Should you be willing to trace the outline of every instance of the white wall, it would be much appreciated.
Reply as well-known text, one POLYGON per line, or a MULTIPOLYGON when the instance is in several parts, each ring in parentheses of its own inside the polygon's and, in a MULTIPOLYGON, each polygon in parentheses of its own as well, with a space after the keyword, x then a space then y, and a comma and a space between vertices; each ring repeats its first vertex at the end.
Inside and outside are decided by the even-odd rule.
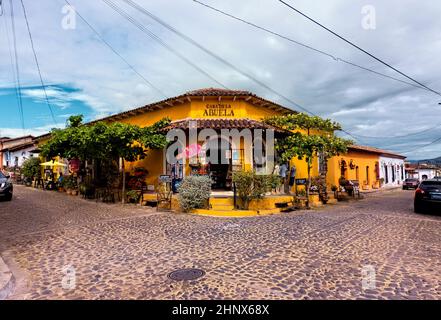
POLYGON ((405 167, 403 159, 394 158, 382 156, 381 155, 379 159, 380 167, 380 178, 384 178, 384 186, 396 186, 401 185, 405 178, 405 174, 404 169, 405 167))
POLYGON ((36 147, 32 146, 24 149, 11 152, 8 151, 3 154, 3 166, 7 166, 7 162, 9 159, 8 167, 12 167, 16 166, 16 156, 18 159, 18 167, 21 167, 24 161, 29 158, 33 156, 38 158, 38 154, 33 154, 28 151, 32 150, 36 147))
POLYGON ((425 179, 427 175, 427 179, 431 179, 435 177, 436 175, 436 170, 434 169, 424 169, 419 168, 421 169, 417 169, 414 171, 418 174, 418 178, 421 182, 423 179, 423 175, 425 179))

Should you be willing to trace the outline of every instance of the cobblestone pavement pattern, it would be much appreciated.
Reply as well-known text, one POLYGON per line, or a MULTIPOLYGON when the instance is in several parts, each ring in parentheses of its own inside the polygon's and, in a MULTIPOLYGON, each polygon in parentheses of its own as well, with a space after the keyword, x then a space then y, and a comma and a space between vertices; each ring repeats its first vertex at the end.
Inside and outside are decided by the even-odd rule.
POLYGON ((412 212, 412 191, 395 191, 374 195, 360 201, 327 206, 317 210, 293 212, 270 216, 243 218, 220 218, 170 213, 160 213, 145 207, 109 205, 53 192, 49 192, 16 186, 13 202, 0 202, 0 252, 19 274, 17 290, 8 298, 16 299, 269 299, 441 299, 441 215, 419 215, 412 212), (192 281, 173 281, 166 276, 173 270, 192 267, 203 269, 206 273, 203 277, 192 281))

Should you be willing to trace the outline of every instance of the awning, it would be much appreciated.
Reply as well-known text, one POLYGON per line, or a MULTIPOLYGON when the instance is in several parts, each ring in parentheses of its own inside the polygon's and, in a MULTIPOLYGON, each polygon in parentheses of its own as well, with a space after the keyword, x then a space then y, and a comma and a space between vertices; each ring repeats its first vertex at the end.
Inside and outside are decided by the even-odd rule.
POLYGON ((63 166, 63 167, 67 166, 66 164, 55 161, 46 161, 48 162, 41 163, 40 166, 52 166, 50 167, 57 166, 63 166))

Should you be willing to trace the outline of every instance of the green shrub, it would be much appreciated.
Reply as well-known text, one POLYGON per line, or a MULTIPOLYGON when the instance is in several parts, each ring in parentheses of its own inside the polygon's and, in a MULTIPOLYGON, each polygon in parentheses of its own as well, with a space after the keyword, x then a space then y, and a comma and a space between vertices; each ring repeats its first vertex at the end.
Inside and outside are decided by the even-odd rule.
POLYGON ((131 190, 126 193, 127 200, 130 202, 135 203, 137 203, 139 200, 141 195, 138 191, 134 190, 131 190))
POLYGON ((63 178, 62 185, 66 190, 71 189, 76 189, 77 187, 77 179, 72 175, 68 175, 63 178))
POLYGON ((178 199, 181 208, 186 212, 195 209, 208 208, 208 202, 210 197, 211 187, 212 182, 210 177, 206 176, 188 176, 183 179, 181 184, 178 189, 179 194, 178 199))
POLYGON ((282 181, 280 176, 275 174, 272 174, 268 175, 268 178, 271 190, 272 190, 276 189, 282 185, 282 181))
POLYGON ((41 162, 39 158, 37 157, 32 157, 24 161, 21 169, 21 173, 23 174, 25 178, 36 179, 34 178, 39 178, 41 175, 41 168, 40 164, 41 162))
POLYGON ((247 210, 249 206, 250 201, 254 199, 259 199, 263 198, 265 194, 273 189, 277 188, 281 182, 279 177, 275 175, 265 175, 257 174, 253 171, 239 171, 233 173, 233 181, 236 186, 236 191, 240 201, 241 208, 247 210))

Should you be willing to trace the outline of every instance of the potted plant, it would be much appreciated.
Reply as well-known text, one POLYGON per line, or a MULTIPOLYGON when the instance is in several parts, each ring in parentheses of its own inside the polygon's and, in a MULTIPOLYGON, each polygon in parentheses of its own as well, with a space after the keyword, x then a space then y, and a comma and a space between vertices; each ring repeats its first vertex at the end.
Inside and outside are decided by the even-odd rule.
POLYGON ((22 166, 21 170, 21 174, 22 174, 24 178, 24 182, 25 186, 32 186, 32 182, 34 179, 36 180, 40 178, 41 174, 41 168, 40 164, 41 162, 39 158, 37 157, 32 157, 26 160, 25 160, 22 166))
POLYGON ((384 184, 385 179, 383 177, 379 179, 380 186, 381 188, 384 184))
POLYGON ((62 184, 68 195, 77 195, 77 192, 75 179, 71 174, 70 176, 66 176, 63 180, 63 182, 62 184))
POLYGON ((345 187, 347 185, 347 181, 345 177, 341 176, 339 179, 339 185, 343 187, 345 187))
POLYGON ((369 185, 367 181, 363 181, 363 184, 362 189, 364 190, 368 190, 369 189, 369 185))
POLYGON ((127 202, 132 203, 137 203, 139 201, 140 197, 140 193, 138 191, 134 190, 131 190, 126 193, 127 201, 127 202))
POLYGON ((79 191, 80 195, 82 195, 86 198, 91 198, 94 196, 95 192, 95 186, 91 183, 84 182, 79 185, 79 191))

